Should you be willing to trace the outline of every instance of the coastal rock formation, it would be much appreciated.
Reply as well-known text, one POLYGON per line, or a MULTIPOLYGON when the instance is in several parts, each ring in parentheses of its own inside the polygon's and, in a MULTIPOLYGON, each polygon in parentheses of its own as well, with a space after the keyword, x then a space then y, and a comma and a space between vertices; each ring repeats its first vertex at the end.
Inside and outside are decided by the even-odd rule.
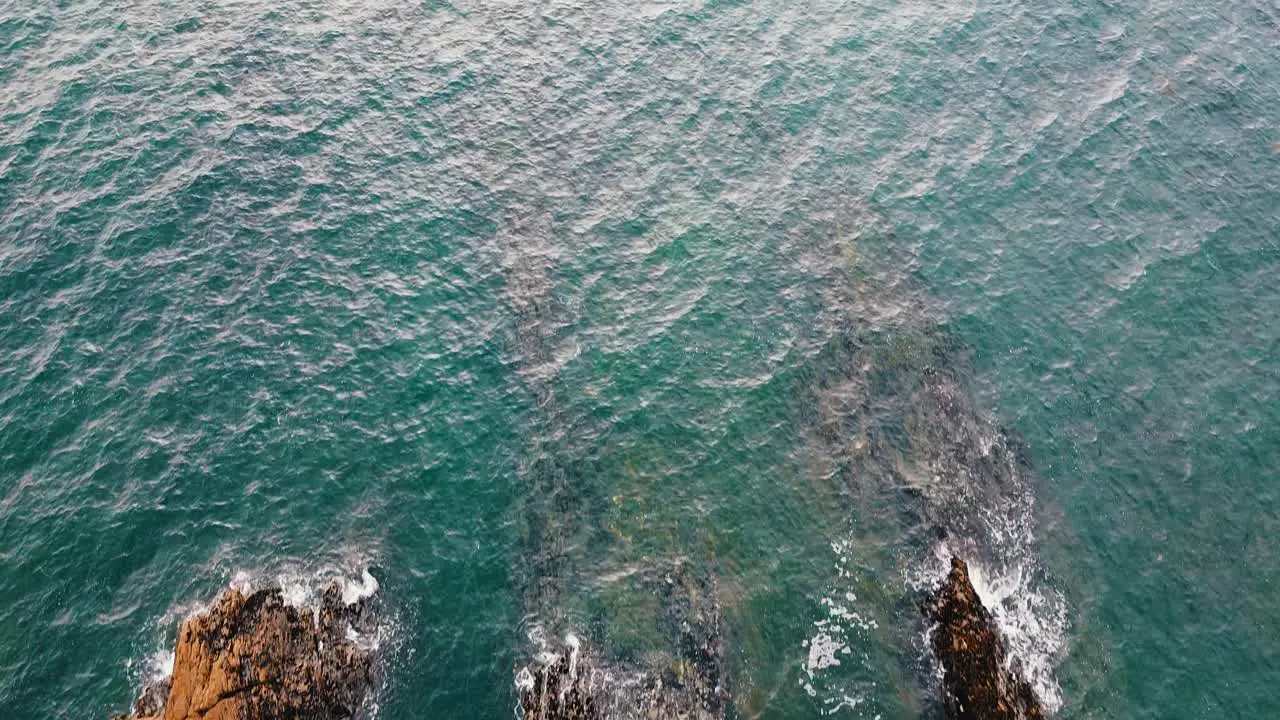
POLYGON ((966 563, 958 557, 952 557, 950 574, 923 608, 926 615, 935 625, 931 639, 932 648, 944 671, 942 683, 946 716, 954 720, 1037 720, 1045 716, 1030 684, 1006 666, 1006 648, 995 622, 980 600, 970 580, 966 563))
POLYGON ((366 609, 364 601, 344 602, 342 588, 336 583, 327 587, 315 612, 287 605, 278 587, 246 593, 234 588, 227 590, 207 612, 186 620, 179 631, 172 677, 147 688, 126 720, 277 720, 283 718, 306 718, 310 720, 336 720, 355 717, 373 678, 373 655, 352 640, 351 629, 359 626, 366 609))
POLYGON ((525 669, 517 679, 520 690, 520 704, 525 720, 719 720, 724 717, 728 699, 727 694, 718 682, 718 662, 707 665, 683 656, 671 661, 668 667, 658 669, 647 666, 608 662, 571 636, 565 647, 548 662, 534 670, 525 669))
POLYGON ((725 717, 730 700, 723 665, 724 644, 720 623, 720 612, 713 581, 696 578, 686 567, 678 568, 665 578, 659 593, 663 598, 664 616, 662 624, 669 627, 674 641, 670 652, 633 662, 605 659, 571 633, 560 650, 534 666, 522 669, 516 678, 524 720, 718 720, 725 717))

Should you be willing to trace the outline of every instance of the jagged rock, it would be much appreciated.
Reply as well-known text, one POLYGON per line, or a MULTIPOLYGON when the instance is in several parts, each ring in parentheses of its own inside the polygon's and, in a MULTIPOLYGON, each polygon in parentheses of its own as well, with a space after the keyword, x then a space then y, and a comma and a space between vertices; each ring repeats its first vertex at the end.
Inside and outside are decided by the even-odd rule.
POLYGON ((575 639, 550 661, 532 670, 525 668, 516 681, 521 686, 520 703, 524 720, 719 720, 725 717, 727 694, 717 681, 718 667, 712 668, 685 657, 675 658, 665 668, 605 660, 575 639))
POLYGON ((526 670, 518 682, 522 683, 520 702, 524 720, 596 720, 603 717, 595 696, 601 689, 597 683, 604 677, 594 656, 580 656, 580 649, 575 642, 563 653, 534 672, 526 670))
POLYGON ((143 692, 134 705, 133 715, 139 718, 158 717, 162 716, 171 688, 171 678, 167 677, 148 684, 143 692))
POLYGON ((725 717, 730 700, 725 678, 719 604, 713 578, 699 578, 682 564, 661 580, 665 623, 673 633, 671 653, 663 653, 637 661, 606 659, 571 633, 562 649, 546 661, 521 670, 517 678, 524 720, 719 720, 725 717))
POLYGON ((235 588, 227 590, 208 612, 185 620, 179 632, 172 677, 145 690, 129 720, 275 720, 300 717, 309 720, 338 720, 354 717, 372 681, 373 661, 371 653, 350 640, 347 633, 363 612, 362 603, 345 604, 340 586, 333 584, 324 592, 319 610, 314 613, 285 604, 280 589, 266 589, 246 594, 235 588))
POLYGON ((1044 717, 1043 711, 1030 685, 1017 673, 1006 667, 1006 647, 993 618, 983 605, 969 578, 967 564, 958 557, 953 557, 948 577, 923 608, 926 615, 937 626, 933 629, 931 641, 932 648, 944 671, 942 683, 946 716, 954 720, 1036 720, 1044 717))

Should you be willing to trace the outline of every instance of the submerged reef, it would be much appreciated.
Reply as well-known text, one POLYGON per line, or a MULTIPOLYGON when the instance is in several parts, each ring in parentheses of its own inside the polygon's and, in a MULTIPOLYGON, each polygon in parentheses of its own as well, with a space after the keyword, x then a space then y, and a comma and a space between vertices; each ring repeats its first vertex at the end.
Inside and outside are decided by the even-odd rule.
POLYGON ((1006 665, 1007 653, 1004 641, 991 615, 983 605, 970 580, 966 563, 958 557, 953 557, 948 577, 921 609, 934 625, 929 643, 943 670, 942 686, 946 716, 953 720, 1036 720, 1044 717, 1044 712, 1029 683, 1006 665))
POLYGON ((369 620, 368 598, 348 602, 338 582, 327 586, 316 609, 289 606, 278 587, 247 593, 235 588, 227 589, 209 610, 184 621, 178 635, 172 676, 145 687, 131 714, 120 716, 120 720, 272 720, 287 718, 334 720, 355 717, 374 681, 374 656, 353 639, 369 620))

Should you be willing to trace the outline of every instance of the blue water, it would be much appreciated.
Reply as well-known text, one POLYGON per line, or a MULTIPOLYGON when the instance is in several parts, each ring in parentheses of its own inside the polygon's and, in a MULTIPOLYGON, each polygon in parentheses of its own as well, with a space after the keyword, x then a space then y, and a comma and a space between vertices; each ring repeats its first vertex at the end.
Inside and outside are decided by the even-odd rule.
POLYGON ((1279 713, 1280 352, 1280 9, 1270 0, 1107 2, 400 2, 393 0, 56 2, 0 2, 0 704, 9 718, 94 718, 125 709, 184 617, 237 577, 288 584, 370 570, 379 581, 387 628, 378 718, 502 717, 514 712, 514 671, 530 658, 530 616, 558 612, 607 653, 638 658, 661 650, 657 602, 639 578, 678 561, 715 575, 725 626, 734 713, 743 718, 908 718, 930 710, 933 689, 911 597, 936 571, 940 551, 919 525, 920 503, 967 492, 961 476, 923 472, 918 427, 896 414, 923 367, 937 360, 962 382, 979 436, 1021 457, 1016 486, 984 506, 987 593, 1038 688, 1063 718, 1265 718, 1279 713), (858 466, 867 436, 902 455, 858 466))

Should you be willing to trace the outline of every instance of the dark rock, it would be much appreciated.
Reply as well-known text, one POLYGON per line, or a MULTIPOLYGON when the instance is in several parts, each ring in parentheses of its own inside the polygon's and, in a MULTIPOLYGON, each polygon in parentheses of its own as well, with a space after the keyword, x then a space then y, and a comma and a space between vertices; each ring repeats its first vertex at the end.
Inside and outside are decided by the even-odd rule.
POLYGON ((525 720, 719 720, 725 717, 730 700, 725 680, 720 614, 714 578, 699 578, 682 564, 661 580, 664 610, 663 624, 670 627, 673 636, 671 651, 637 661, 606 659, 571 633, 557 654, 547 661, 524 668, 516 679, 520 690, 520 704, 525 720))
POLYGON ((958 557, 953 557, 949 576, 922 609, 935 626, 931 639, 932 648, 944 671, 942 686, 946 716, 954 720, 1032 720, 1044 717, 1044 713, 1030 685, 1017 673, 1006 667, 1006 647, 993 618, 982 604, 969 578, 967 565, 958 557))
POLYGON ((267 589, 248 594, 229 588, 208 611, 185 621, 179 632, 172 678, 146 689, 129 718, 136 720, 270 720, 301 717, 310 720, 339 720, 355 716, 373 680, 373 656, 346 637, 349 628, 360 619, 362 603, 344 604, 340 587, 335 584, 325 591, 318 613, 287 606, 279 589, 267 589))
POLYGON ((523 671, 520 704, 525 720, 719 720, 725 717, 727 694, 716 681, 717 672, 708 673, 708 666, 686 657, 672 658, 668 667, 603 660, 593 649, 581 646, 577 640, 567 644, 551 662, 523 671))
POLYGON ((597 705, 596 692, 600 688, 593 688, 591 681, 602 677, 597 660, 592 656, 581 656, 579 647, 569 647, 554 660, 530 674, 533 681, 522 688, 520 703, 525 720, 594 720, 604 717, 597 705))

